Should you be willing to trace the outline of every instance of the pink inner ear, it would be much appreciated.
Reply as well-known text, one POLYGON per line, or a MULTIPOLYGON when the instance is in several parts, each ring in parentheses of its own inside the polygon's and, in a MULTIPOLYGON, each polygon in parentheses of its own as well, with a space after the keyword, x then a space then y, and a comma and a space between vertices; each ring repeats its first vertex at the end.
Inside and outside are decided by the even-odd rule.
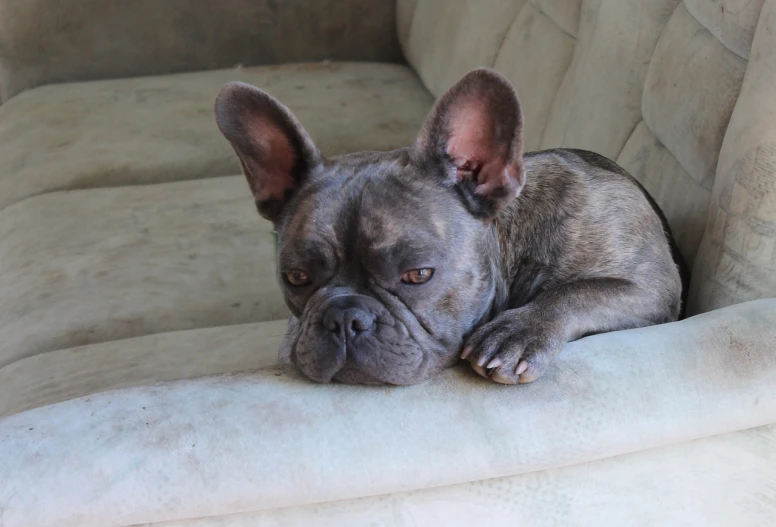
POLYGON ((286 134, 276 126, 263 122, 248 130, 252 141, 261 157, 254 162, 259 166, 254 167, 250 182, 256 201, 283 199, 287 190, 293 189, 294 184, 293 171, 296 160, 293 148, 286 134))
POLYGON ((471 179, 478 183, 476 193, 486 194, 495 189, 509 184, 508 178, 512 176, 511 171, 507 169, 511 144, 499 139, 496 125, 487 116, 488 110, 483 103, 473 100, 462 104, 452 111, 448 123, 450 135, 447 145, 447 152, 457 169, 457 180, 471 179))

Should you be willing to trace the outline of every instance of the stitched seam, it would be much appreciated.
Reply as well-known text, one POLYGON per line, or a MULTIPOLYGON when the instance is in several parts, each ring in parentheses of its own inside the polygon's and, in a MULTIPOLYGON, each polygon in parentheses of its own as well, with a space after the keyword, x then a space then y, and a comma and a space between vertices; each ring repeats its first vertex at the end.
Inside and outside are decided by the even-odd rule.
MULTIPOLYGON (((705 25, 695 13, 691 10, 686 1, 682 1, 682 3, 686 9, 696 21, 696 22, 713 36, 717 40, 728 50, 740 58, 748 62, 749 58, 748 56, 744 56, 735 50, 731 47, 721 38, 716 35, 710 28, 705 25)), ((752 44, 750 41, 749 47, 750 53, 752 44)), ((759 14, 758 16, 758 22, 759 20, 759 14)), ((757 23, 755 27, 758 25, 757 23)))
MULTIPOLYGON (((529 4, 531 5, 538 11, 544 15, 553 22, 560 31, 569 36, 575 40, 577 40, 578 37, 565 29, 548 13, 538 4, 533 0, 529 0, 529 4)), ((578 19, 578 26, 579 24, 582 10, 580 5, 580 19, 578 19)))

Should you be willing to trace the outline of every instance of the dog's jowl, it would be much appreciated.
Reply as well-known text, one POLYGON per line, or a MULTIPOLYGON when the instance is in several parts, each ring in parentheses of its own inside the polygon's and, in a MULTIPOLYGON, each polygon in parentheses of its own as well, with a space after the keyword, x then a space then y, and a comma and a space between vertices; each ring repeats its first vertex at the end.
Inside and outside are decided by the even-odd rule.
POLYGON ((291 313, 285 352, 306 376, 317 382, 413 384, 465 358, 481 376, 503 384, 538 380, 562 345, 585 335, 675 321, 680 315, 686 272, 661 212, 638 183, 612 161, 590 152, 561 149, 523 154, 523 123, 519 102, 510 84, 495 72, 480 68, 468 74, 437 101, 413 146, 390 152, 366 152, 325 159, 288 109, 260 89, 241 83, 226 84, 216 100, 217 123, 239 157, 260 214, 272 222, 279 236, 279 279, 291 313))

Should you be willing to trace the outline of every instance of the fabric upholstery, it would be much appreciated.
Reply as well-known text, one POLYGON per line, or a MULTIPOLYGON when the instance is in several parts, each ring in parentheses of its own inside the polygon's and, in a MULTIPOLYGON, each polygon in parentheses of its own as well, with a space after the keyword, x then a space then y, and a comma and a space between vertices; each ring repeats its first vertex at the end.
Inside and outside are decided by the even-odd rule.
POLYGON ((395 0, 220 0, 216 2, 189 0, 136 0, 129 2, 118 0, 1 0, 0 5, 0 102, 22 91, 42 84, 158 74, 249 65, 325 59, 398 62, 401 56, 395 30, 395 0))
POLYGON ((642 120, 641 105, 642 91, 650 59, 664 27, 679 0, 588 0, 583 3, 577 47, 568 72, 553 103, 551 112, 548 117, 541 144, 542 148, 566 146, 591 150, 611 158, 617 157, 636 126, 642 120))
POLYGON ((218 91, 227 81, 240 80, 255 84, 279 98, 295 112, 326 156, 361 150, 388 150, 411 144, 433 101, 410 69, 398 65, 358 63, 319 63, 212 71, 187 74, 49 86, 27 91, 0 107, 0 209, 26 197, 56 190, 149 183, 233 174, 240 172, 235 153, 214 125, 213 102, 218 91))
POLYGON ((776 508, 770 498, 776 491, 776 448, 776 425, 757 428, 551 470, 393 494, 214 517, 145 524, 139 527, 264 527, 307 525, 322 527, 412 527, 420 525, 468 526, 482 524, 485 518, 488 527, 578 527, 611 526, 646 527, 688 525, 701 527, 770 526, 776 513, 776 508))
POLYGON ((269 223, 261 219, 242 175, 154 185, 55 193, 35 197, 0 211, 0 318, 0 368, 15 360, 53 350, 168 331, 278 319, 287 314, 275 277, 274 244, 269 223))
POLYGON ((525 126, 525 151, 538 150, 541 146, 541 139, 545 124, 556 95, 570 64, 577 41, 531 2, 525 2, 505 38, 502 46, 492 66, 507 78, 516 89, 521 103, 525 126))
POLYGON ((572 37, 576 37, 578 33, 582 0, 529 0, 535 7, 547 16, 563 31, 572 37))
POLYGON ((652 58, 646 80, 643 101, 643 114, 646 125, 676 157, 679 162, 702 188, 711 189, 720 148, 746 70, 747 62, 729 50, 696 20, 684 6, 680 4, 664 31, 652 58))
POLYGON ((471 69, 480 66, 492 66, 511 24, 527 0, 490 0, 485 4, 480 0, 417 0, 405 50, 408 61, 418 73, 424 84, 435 96, 439 96, 471 69))
POLYGON ((107 390, 152 384, 160 382, 254 369, 275 365, 278 361, 277 353, 288 325, 284 319, 267 322, 163 333, 43 353, 17 361, 0 370, 0 417, 29 409, 107 390))
POLYGON ((4 527, 39 526, 127 525, 270 509, 393 493, 521 474, 596 460, 772 423, 776 418, 776 357, 770 348, 776 335, 776 299, 737 305, 673 324, 589 337, 566 347, 544 380, 530 385, 498 386, 460 367, 415 387, 390 388, 319 385, 304 380, 291 369, 267 368, 255 372, 183 381, 96 394, 0 419, 0 459, 4 460, 6 477, 0 484, 0 503, 5 504, 4 527))
POLYGON ((723 44, 731 51, 744 59, 748 60, 754 35, 764 0, 685 0, 684 3, 689 12, 723 44))
POLYGON ((768 0, 764 4, 752 50, 745 80, 728 128, 719 158, 707 226, 695 265, 690 304, 694 312, 706 311, 752 299, 776 296, 776 162, 776 100, 773 95, 776 84, 776 1, 768 0))
POLYGON ((406 45, 411 29, 412 22, 414 17, 417 0, 397 0, 396 5, 397 31, 397 35, 402 49, 406 51, 406 45))

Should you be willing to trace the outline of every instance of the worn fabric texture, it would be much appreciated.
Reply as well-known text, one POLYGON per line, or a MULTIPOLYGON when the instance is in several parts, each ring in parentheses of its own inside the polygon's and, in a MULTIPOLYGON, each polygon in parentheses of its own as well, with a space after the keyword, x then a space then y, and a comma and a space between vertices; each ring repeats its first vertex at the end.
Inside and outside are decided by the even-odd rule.
POLYGON ((0 417, 21 411, 103 391, 196 377, 247 370, 275 365, 278 361, 277 353, 284 338, 287 324, 286 319, 266 322, 162 333, 47 352, 16 361, 0 370, 0 417))
POLYGON ((731 51, 744 59, 748 60, 755 31, 760 15, 764 0, 685 0, 684 3, 689 12, 723 44, 731 51))
POLYGON ((275 250, 271 224, 261 219, 242 175, 164 184, 48 194, 18 203, 0 212, 0 292, 0 367, 38 353, 81 345, 169 331, 243 323, 283 318, 287 313, 276 279, 274 260, 275 250))
POLYGON ((648 67, 658 41, 669 18, 679 2, 675 0, 586 0, 582 6, 577 46, 570 66, 551 108, 541 142, 542 148, 566 146, 591 150, 613 159, 617 157, 635 127, 642 118, 641 98, 648 67))
POLYGON ((642 109, 645 123, 660 141, 673 153, 677 160, 703 189, 711 189, 722 141, 742 84, 748 62, 729 50, 696 20, 681 3, 665 28, 651 61, 645 84, 642 109))
POLYGON ((690 304, 692 312, 706 311, 752 299, 776 296, 776 126, 776 99, 773 94, 776 83, 776 1, 767 1, 763 7, 744 82, 720 152, 707 226, 695 265, 690 304))
POLYGON ((0 5, 0 103, 24 90, 44 84, 159 74, 249 65, 320 60, 344 60, 398 62, 402 59, 395 28, 395 0, 220 0, 216 3, 197 0, 136 0, 129 2, 118 0, 1 0, 0 5))
POLYGON ((418 0, 415 6, 404 49, 409 63, 418 73, 427 88, 436 96, 441 96, 445 91, 470 70, 479 66, 492 66, 509 27, 527 0, 489 0, 485 3, 475 0, 418 0))
POLYGON ((525 128, 524 148, 528 151, 541 149, 541 140, 545 124, 556 95, 570 65, 577 42, 574 36, 566 32, 549 16, 540 10, 531 2, 526 2, 521 9, 506 35, 492 66, 508 79, 516 89, 522 105, 525 128))
POLYGON ((770 526, 776 513, 771 497, 776 491, 776 426, 770 425, 655 449, 555 469, 467 483, 356 499, 213 517, 143 524, 142 527, 263 527, 306 525, 341 527, 412 527, 420 525, 468 526, 481 524, 486 517, 488 527, 538 526, 543 527, 592 527, 609 526, 650 527, 670 525, 689 525, 701 527, 770 526))
POLYGON ((456 368, 431 381, 413 387, 387 388, 313 384, 289 368, 273 367, 245 373, 105 392, 0 419, 0 457, 6 464, 0 486, 0 503, 4 503, 4 527, 41 526, 129 525, 271 509, 423 489, 522 474, 601 459, 772 423, 776 418, 776 357, 771 350, 776 334, 776 299, 742 304, 669 325, 605 334, 584 339, 567 346, 545 378, 531 385, 501 386, 486 382, 467 369, 456 368))
POLYGON ((27 91, 0 107, 0 208, 30 196, 57 190, 149 183, 236 174, 240 167, 234 152, 215 126, 213 115, 214 98, 224 83, 240 79, 263 88, 291 107, 326 156, 362 150, 388 150, 411 144, 433 101, 410 68, 398 65, 359 63, 318 63, 224 70, 186 74, 49 86, 27 91))

